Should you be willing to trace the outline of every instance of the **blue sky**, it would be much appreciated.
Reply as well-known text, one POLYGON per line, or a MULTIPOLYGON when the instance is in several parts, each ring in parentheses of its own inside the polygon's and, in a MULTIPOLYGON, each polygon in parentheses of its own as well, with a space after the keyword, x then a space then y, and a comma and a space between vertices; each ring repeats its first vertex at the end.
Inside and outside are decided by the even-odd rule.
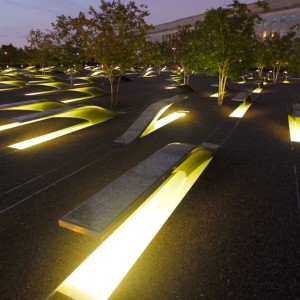
MULTIPOLYGON (((56 16, 63 15, 75 17, 81 11, 87 11, 90 5, 96 7, 100 4, 100 0, 0 0, 0 45, 12 43, 15 47, 23 47, 26 43, 25 35, 32 29, 38 29, 42 30, 51 29, 51 23, 56 21, 56 16)), ((147 4, 150 15, 147 19, 148 23, 155 25, 194 15, 200 14, 213 7, 225 6, 233 2, 230 0, 134 0, 138 4, 147 4)), ((252 0, 245 0, 239 2, 249 3, 256 2, 252 0)), ((128 2, 124 0, 123 2, 128 2)))

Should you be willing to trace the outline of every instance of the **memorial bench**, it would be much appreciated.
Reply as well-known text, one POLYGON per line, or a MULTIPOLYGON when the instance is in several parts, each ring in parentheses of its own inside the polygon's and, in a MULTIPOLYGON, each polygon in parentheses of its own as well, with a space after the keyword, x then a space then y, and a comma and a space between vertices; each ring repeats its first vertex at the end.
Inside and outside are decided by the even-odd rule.
POLYGON ((247 100, 251 99, 252 102, 252 97, 251 93, 247 92, 240 92, 238 93, 231 98, 232 101, 238 101, 243 102, 247 100))
POLYGON ((176 103, 183 100, 188 99, 188 96, 184 94, 179 94, 181 95, 176 95, 154 103, 147 107, 144 111, 136 120, 120 137, 115 140, 115 142, 128 144, 137 138, 141 136, 141 135, 146 129, 148 127, 156 121, 161 116, 160 113, 164 108, 167 108, 176 103))
POLYGON ((73 106, 69 106, 61 107, 53 109, 46 110, 33 113, 26 115, 13 118, 13 121, 18 122, 25 122, 30 121, 41 118, 53 116, 62 112, 63 112, 74 109, 81 106, 82 105, 75 105, 73 106))
MULTIPOLYGON (((180 174, 195 174, 194 170, 203 164, 207 165, 212 158, 217 146, 213 144, 203 144, 199 146, 177 143, 173 143, 165 146, 137 165, 105 187, 81 205, 68 213, 59 220, 59 226, 91 236, 105 238, 113 231, 136 209, 156 190, 169 178, 174 170, 185 161, 189 160, 196 153, 201 153, 202 156, 195 161, 188 161, 189 171, 180 174)), ((169 200, 172 201, 172 195, 169 200)))
POLYGON ((13 103, 9 103, 0 105, 0 109, 4 109, 16 107, 26 105, 38 103, 50 101, 45 99, 40 99, 38 100, 30 100, 18 102, 13 103))

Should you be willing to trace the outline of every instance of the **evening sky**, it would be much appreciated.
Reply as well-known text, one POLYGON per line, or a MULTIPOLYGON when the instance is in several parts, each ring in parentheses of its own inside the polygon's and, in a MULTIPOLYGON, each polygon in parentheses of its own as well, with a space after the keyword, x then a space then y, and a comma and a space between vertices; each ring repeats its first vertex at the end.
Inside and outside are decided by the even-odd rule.
MULTIPOLYGON (((86 12, 90 5, 96 8, 100 4, 100 0, 0 0, 0 45, 7 45, 11 43, 16 47, 23 47, 26 43, 26 36, 31 29, 39 29, 43 31, 47 29, 51 29, 51 23, 56 21, 56 16, 63 15, 76 17, 80 11, 86 12)), ((150 24, 155 25, 172 21, 186 17, 204 13, 207 9, 216 8, 220 6, 224 7, 233 2, 230 0, 134 0, 138 4, 146 4, 151 15, 145 20, 150 24)), ((248 3, 253 3, 253 0, 242 0, 239 2, 248 3)), ((126 3, 127 1, 122 1, 126 3)))

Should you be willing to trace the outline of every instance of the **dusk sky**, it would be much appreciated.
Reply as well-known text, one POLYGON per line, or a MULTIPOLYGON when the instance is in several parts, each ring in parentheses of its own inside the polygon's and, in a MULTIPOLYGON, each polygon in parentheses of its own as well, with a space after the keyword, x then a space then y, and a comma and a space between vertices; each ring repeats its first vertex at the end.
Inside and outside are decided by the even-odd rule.
MULTIPOLYGON (((26 36, 31 29, 39 29, 43 31, 47 29, 51 29, 51 23, 56 21, 56 16, 63 15, 76 17, 80 11, 86 12, 90 5, 96 8, 100 4, 100 0, 0 0, 1 9, 0 10, 0 45, 4 45, 12 43, 15 47, 23 47, 26 43, 26 36)), ((155 25, 194 15, 200 14, 211 8, 215 8, 221 6, 225 6, 233 2, 230 0, 136 0, 136 4, 144 4, 148 5, 148 9, 150 16, 146 19, 149 24, 155 25)), ((252 3, 256 0, 242 0, 239 2, 248 3, 252 3)), ((122 1, 125 3, 129 1, 122 1)))

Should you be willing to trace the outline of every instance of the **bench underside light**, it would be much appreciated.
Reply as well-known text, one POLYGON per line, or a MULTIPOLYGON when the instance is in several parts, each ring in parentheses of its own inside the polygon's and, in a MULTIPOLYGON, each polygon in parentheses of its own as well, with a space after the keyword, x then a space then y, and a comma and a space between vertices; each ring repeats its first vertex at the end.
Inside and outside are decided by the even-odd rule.
POLYGON ((288 119, 290 134, 290 138, 292 142, 300 142, 300 118, 297 118, 290 115, 288 115, 288 119))
POLYGON ((83 263, 60 284, 50 297, 61 294, 74 299, 108 299, 115 289, 130 269, 176 208, 212 159, 214 154, 214 150, 204 147, 196 147, 190 153, 184 161, 172 171, 169 177, 113 232, 104 241, 83 263))
POLYGON ((228 116, 238 118, 242 118, 247 111, 250 107, 252 105, 252 101, 248 101, 246 100, 244 101, 228 116))
POLYGON ((85 106, 81 107, 77 107, 68 111, 38 119, 23 123, 28 124, 36 121, 40 121, 54 117, 61 118, 74 118, 83 119, 84 121, 79 124, 71 126, 43 135, 32 138, 15 144, 9 145, 8 147, 21 150, 43 143, 74 132, 94 125, 108 120, 118 116, 118 114, 106 109, 100 107, 92 106, 85 106))

